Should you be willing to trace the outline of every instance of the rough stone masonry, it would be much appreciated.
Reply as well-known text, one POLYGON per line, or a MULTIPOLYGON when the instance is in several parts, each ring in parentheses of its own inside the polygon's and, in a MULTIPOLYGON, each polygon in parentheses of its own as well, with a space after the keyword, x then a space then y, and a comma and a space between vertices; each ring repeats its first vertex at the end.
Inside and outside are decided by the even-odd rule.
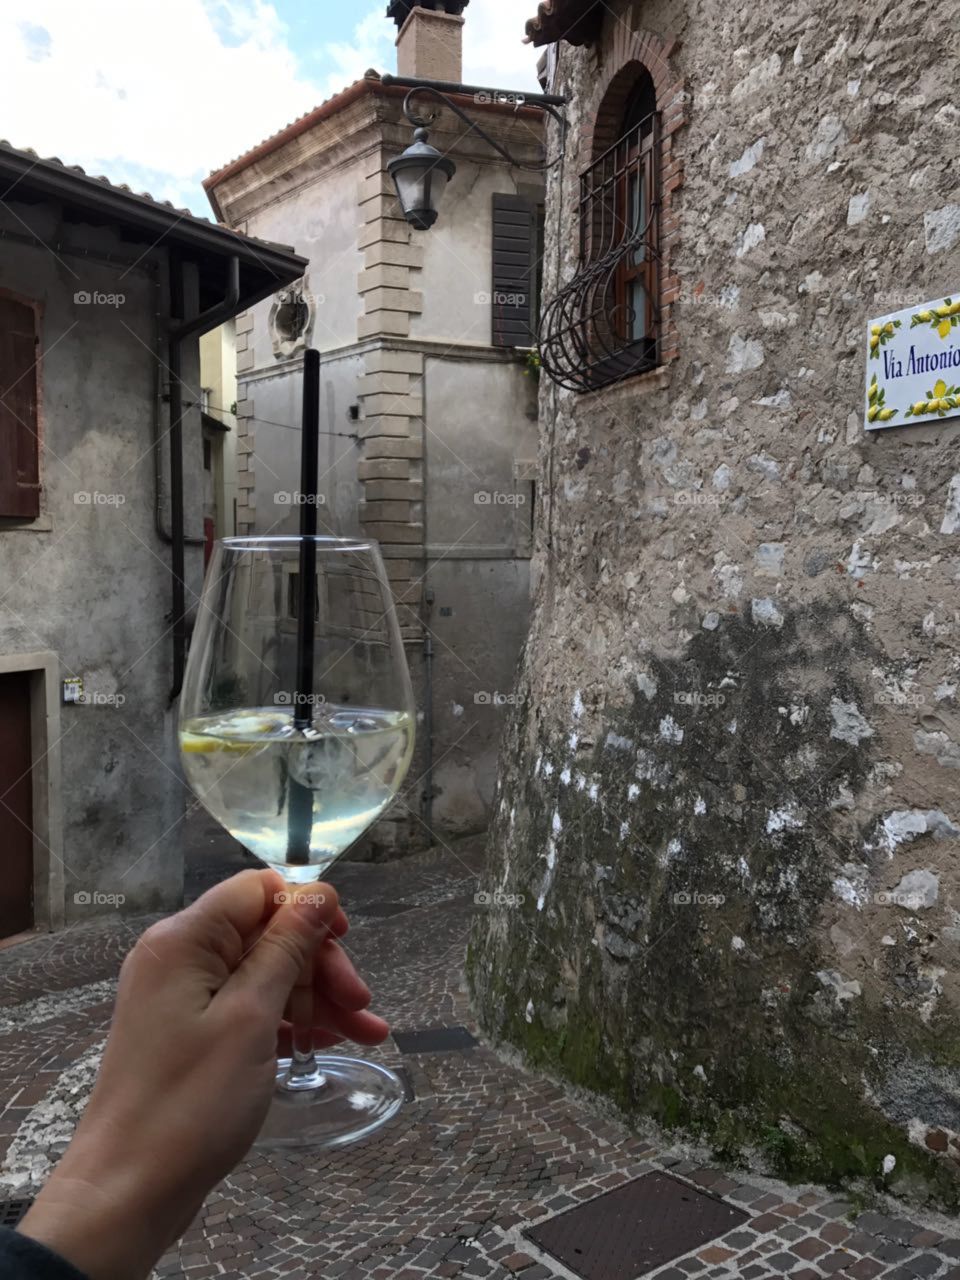
POLYGON ((684 124, 673 134, 676 298, 670 300, 677 355, 657 371, 586 396, 542 384, 536 605, 501 773, 483 909, 467 959, 473 998, 485 1029, 541 1067, 614 1100, 623 1110, 701 1135, 721 1157, 763 1159, 785 1174, 832 1182, 859 1178, 902 1195, 957 1206, 960 1157, 960 704, 960 499, 959 420, 872 433, 863 431, 867 320, 960 289, 960 11, 957 2, 724 6, 711 0, 608 4, 599 45, 558 47, 555 89, 572 95, 564 176, 552 175, 545 259, 546 296, 578 270, 577 181, 592 159, 583 143, 626 35, 653 35, 683 91, 684 124))

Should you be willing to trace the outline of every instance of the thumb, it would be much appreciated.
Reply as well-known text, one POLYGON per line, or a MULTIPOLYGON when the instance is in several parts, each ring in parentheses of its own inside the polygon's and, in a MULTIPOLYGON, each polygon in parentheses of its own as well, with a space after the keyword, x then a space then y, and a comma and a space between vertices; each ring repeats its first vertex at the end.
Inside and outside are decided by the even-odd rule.
POLYGON ((276 896, 284 900, 252 942, 243 958, 223 989, 223 995, 229 999, 234 991, 243 990, 253 995, 278 1024, 281 1019, 288 1000, 304 969, 312 973, 313 953, 324 939, 335 936, 331 927, 338 912, 339 900, 336 892, 330 884, 319 883, 289 888, 276 896))

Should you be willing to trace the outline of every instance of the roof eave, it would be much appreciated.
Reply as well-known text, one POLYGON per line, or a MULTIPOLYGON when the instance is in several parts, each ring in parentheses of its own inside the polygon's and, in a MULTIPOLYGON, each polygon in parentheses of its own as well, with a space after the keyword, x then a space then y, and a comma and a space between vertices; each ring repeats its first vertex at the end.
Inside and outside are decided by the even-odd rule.
POLYGON ((173 242, 206 254, 224 258, 236 256, 249 266, 269 273, 272 283, 266 290, 251 289, 242 296, 243 309, 301 276, 309 263, 287 247, 250 239, 227 227, 213 225, 192 215, 159 205, 135 193, 118 190, 97 178, 76 172, 51 161, 0 147, 0 179, 11 179, 5 198, 14 198, 18 186, 59 202, 88 210, 99 217, 120 225, 143 230, 166 243, 173 242))

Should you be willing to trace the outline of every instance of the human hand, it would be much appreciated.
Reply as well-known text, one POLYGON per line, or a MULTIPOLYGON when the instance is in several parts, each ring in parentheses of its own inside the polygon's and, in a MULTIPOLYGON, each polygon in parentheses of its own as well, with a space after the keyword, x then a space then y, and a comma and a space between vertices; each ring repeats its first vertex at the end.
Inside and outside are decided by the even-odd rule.
POLYGON ((379 1044, 390 1033, 387 1023, 366 1011, 371 995, 337 941, 349 924, 330 885, 301 886, 297 902, 275 903, 286 887, 277 871, 246 871, 211 890, 189 908, 149 928, 123 963, 112 1025, 95 1087, 74 1139, 18 1230, 64 1256, 93 1280, 132 1280, 147 1275, 154 1262, 187 1228, 212 1187, 247 1153, 266 1116, 274 1086, 278 1038, 290 1040, 283 1013, 303 970, 313 964, 317 1048, 326 1048, 345 1038, 364 1044, 379 1044))

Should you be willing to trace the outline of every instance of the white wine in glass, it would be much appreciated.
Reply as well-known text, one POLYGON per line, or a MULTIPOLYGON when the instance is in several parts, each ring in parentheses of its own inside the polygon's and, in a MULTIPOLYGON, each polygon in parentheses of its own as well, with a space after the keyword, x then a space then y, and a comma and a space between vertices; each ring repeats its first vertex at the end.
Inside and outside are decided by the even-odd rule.
MULTIPOLYGON (((181 698, 180 741, 185 771, 193 789, 209 813, 247 849, 298 887, 318 880, 391 805, 408 770, 414 747, 413 692, 388 580, 375 542, 316 536, 250 537, 219 541, 209 566, 181 698), (304 604, 314 612, 312 627, 305 619, 304 604)), ((259 1143, 264 1146, 341 1145, 367 1135, 395 1114, 405 1096, 401 1080, 382 1066, 337 1054, 315 1055, 312 1045, 312 1009, 307 1010, 306 1025, 295 1026, 293 1058, 279 1060, 274 1102, 259 1143)))

